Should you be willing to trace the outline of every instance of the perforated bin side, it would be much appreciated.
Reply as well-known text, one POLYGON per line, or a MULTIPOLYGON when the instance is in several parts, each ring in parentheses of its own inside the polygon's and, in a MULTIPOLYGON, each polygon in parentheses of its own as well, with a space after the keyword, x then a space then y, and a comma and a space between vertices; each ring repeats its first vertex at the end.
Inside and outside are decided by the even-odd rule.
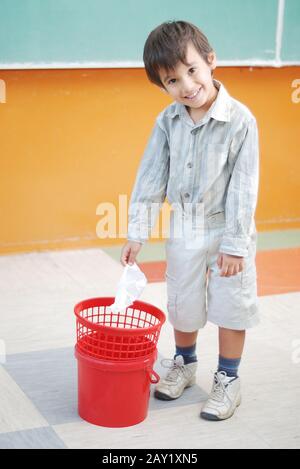
POLYGON ((77 304, 74 309, 77 321, 77 345, 80 350, 90 356, 97 358, 124 361, 145 357, 152 354, 156 347, 162 325, 165 321, 165 315, 160 309, 148 303, 136 300, 130 307, 126 308, 125 312, 113 313, 107 308, 115 301, 114 297, 101 297, 85 300, 77 304))

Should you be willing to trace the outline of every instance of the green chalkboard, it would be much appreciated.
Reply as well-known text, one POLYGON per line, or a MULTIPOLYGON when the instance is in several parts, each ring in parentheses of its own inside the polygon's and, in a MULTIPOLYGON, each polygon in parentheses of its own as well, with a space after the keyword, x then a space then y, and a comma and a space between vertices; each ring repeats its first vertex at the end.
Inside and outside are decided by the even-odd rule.
POLYGON ((281 50, 282 55, 286 61, 299 61, 300 55, 300 0, 285 0, 284 17, 284 31, 281 50))
POLYGON ((142 0, 0 0, 0 69, 28 68, 143 67, 142 56, 144 43, 150 31, 162 22, 172 20, 185 20, 196 24, 208 37, 217 54, 219 65, 271 65, 300 64, 300 0, 142 0))

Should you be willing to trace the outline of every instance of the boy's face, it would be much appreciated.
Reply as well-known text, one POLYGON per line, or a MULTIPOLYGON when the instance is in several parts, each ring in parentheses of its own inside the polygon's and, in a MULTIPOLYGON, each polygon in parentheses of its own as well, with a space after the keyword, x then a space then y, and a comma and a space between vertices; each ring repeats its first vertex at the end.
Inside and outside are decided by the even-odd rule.
POLYGON ((175 66, 175 71, 166 71, 162 69, 159 72, 160 78, 165 87, 165 91, 173 97, 176 101, 196 110, 205 110, 209 108, 211 103, 215 99, 217 92, 214 86, 211 72, 216 66, 216 57, 214 52, 209 55, 208 60, 211 62, 208 65, 195 48, 192 42, 187 45, 186 62, 191 65, 187 66, 180 62, 175 66))

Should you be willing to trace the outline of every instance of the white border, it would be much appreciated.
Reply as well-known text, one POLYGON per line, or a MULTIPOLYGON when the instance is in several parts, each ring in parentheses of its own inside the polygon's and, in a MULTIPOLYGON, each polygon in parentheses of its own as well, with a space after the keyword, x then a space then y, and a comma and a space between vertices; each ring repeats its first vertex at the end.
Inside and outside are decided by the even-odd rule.
POLYGON ((275 55, 276 61, 280 61, 281 51, 283 32, 284 15, 285 5, 285 0, 278 0, 277 20, 276 35, 275 43, 276 45, 276 53, 275 55))

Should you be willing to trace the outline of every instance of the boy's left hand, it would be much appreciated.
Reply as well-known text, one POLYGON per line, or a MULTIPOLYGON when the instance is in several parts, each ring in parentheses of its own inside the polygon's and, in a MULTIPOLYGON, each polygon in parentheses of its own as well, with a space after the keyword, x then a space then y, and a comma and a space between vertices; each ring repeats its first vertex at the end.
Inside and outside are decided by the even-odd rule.
POLYGON ((231 277, 229 276, 235 275, 243 270, 244 266, 244 259, 243 257, 231 255, 223 253, 219 253, 218 259, 217 260, 217 264, 220 269, 221 269, 220 276, 231 277))

